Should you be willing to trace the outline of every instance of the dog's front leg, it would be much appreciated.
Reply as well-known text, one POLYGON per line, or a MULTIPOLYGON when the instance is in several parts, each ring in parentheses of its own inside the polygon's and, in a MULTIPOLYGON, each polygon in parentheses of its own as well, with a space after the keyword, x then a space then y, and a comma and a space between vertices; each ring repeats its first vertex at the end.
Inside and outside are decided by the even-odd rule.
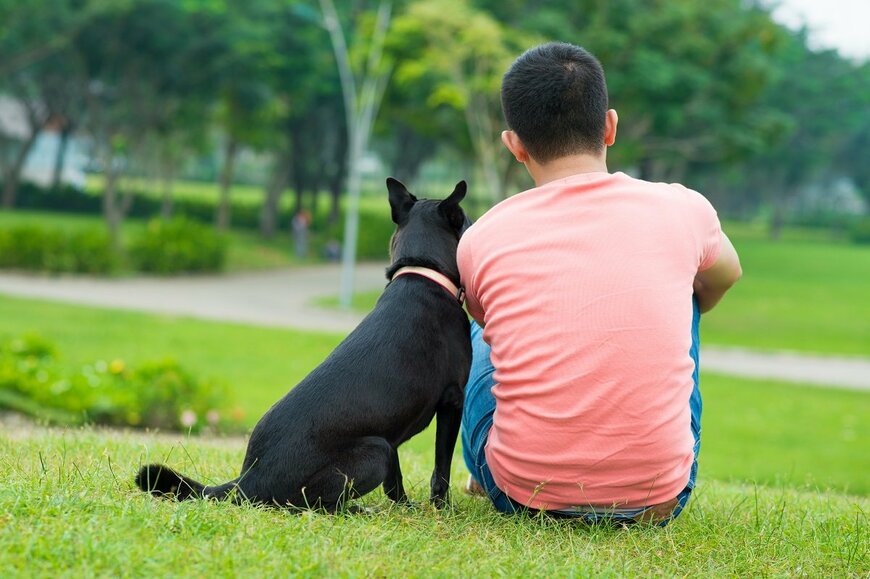
POLYGON ((397 449, 393 447, 389 467, 383 485, 384 491, 388 498, 398 503, 407 503, 408 499, 403 484, 403 479, 401 471, 397 449))
POLYGON ((435 465, 430 484, 430 502, 438 508, 442 508, 447 505, 449 491, 450 473, 453 454, 461 423, 463 395, 461 389, 455 388, 443 399, 437 410, 436 419, 437 420, 435 458, 435 465))

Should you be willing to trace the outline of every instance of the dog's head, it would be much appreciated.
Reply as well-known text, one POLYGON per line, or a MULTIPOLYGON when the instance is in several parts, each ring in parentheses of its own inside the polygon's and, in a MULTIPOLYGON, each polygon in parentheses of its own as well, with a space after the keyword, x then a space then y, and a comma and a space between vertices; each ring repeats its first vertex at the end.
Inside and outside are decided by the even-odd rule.
POLYGON ((458 283, 459 274, 456 262, 456 249, 462 233, 470 226, 470 222, 459 204, 464 199, 467 189, 466 181, 460 181, 448 198, 441 201, 422 199, 418 200, 402 183, 395 179, 389 178, 386 180, 393 222, 398 226, 390 244, 391 271, 409 265, 429 267, 446 275, 458 283))

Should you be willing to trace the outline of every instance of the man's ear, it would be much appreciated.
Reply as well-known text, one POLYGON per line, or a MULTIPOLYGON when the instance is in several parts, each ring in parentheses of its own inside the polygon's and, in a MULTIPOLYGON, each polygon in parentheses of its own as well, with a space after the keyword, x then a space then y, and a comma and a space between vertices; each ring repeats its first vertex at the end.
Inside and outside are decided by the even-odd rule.
POLYGON ((617 131, 618 119, 617 112, 613 109, 609 109, 606 114, 605 132, 605 136, 604 140, 607 147, 611 146, 615 143, 617 131))
POLYGON ((511 130, 506 130, 501 133, 501 139, 506 148, 513 154, 517 161, 524 164, 529 161, 529 155, 524 145, 515 132, 511 130))
POLYGON ((386 180, 389 196, 389 201, 391 208, 391 213, 392 221, 398 225, 404 224, 412 207, 417 200, 407 189, 401 182, 391 177, 386 180))
POLYGON ((463 180, 458 183, 448 198, 440 202, 438 206, 439 211, 448 221, 451 227, 458 232, 462 231, 465 225, 466 217, 459 204, 464 198, 467 192, 467 183, 463 180))

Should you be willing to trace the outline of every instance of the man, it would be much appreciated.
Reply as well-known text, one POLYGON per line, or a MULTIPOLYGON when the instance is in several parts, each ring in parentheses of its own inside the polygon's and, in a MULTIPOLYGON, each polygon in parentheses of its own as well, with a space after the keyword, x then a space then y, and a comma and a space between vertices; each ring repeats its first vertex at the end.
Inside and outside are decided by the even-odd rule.
POLYGON ((508 130, 502 133, 502 142, 532 176, 536 186, 495 206, 463 235, 457 254, 471 316, 474 356, 463 416, 463 453, 472 477, 468 485, 485 492, 499 512, 544 510, 552 514, 597 520, 668 522, 680 512, 694 487, 700 438, 701 401, 698 386, 698 314, 711 310, 742 273, 737 253, 721 229, 715 210, 703 196, 680 185, 650 183, 607 171, 606 150, 615 143, 618 116, 609 106, 601 63, 581 47, 552 42, 530 50, 515 61, 503 78, 501 97, 508 130))

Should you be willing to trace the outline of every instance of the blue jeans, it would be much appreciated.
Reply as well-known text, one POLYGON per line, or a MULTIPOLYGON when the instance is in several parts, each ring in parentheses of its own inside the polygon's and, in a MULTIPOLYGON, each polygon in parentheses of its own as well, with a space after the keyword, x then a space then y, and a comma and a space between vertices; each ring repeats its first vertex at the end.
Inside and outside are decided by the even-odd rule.
MULTIPOLYGON (((473 477, 483 488, 496 510, 505 513, 514 513, 530 510, 511 499, 497 487, 486 462, 485 449, 493 419, 496 403, 491 391, 495 383, 493 376, 494 368, 490 359, 490 347, 482 340, 483 329, 472 320, 471 331, 473 357, 469 379, 465 391, 461 436, 464 461, 473 477)), ((670 518, 659 524, 663 526, 676 517, 684 508, 695 485, 698 466, 697 460, 700 446, 702 400, 699 388, 699 333, 700 313, 697 300, 693 297, 693 316, 691 330, 692 341, 689 353, 694 362, 693 380, 694 387, 689 400, 691 415, 691 429, 694 440, 694 458, 687 487, 677 496, 679 503, 670 518)), ((571 514, 592 523, 610 521, 629 521, 642 514, 645 509, 640 508, 630 512, 587 512, 571 514)))

